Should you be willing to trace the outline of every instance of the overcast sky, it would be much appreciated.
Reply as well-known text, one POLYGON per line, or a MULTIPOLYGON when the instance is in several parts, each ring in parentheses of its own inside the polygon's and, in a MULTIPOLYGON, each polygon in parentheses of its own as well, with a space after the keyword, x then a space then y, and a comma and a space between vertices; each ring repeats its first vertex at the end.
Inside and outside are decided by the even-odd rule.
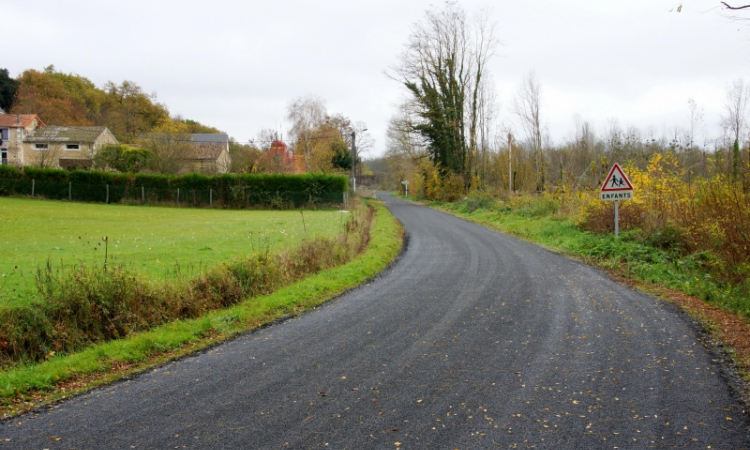
MULTIPOLYGON (((242 142, 255 137, 261 128, 275 128, 286 134, 285 112, 290 100, 311 94, 326 100, 328 110, 365 123, 376 142, 370 157, 384 153, 386 125, 404 94, 401 87, 384 73, 396 63, 414 23, 421 21, 432 4, 442 8, 442 1, 408 0, 225 1, 163 0, 121 1, 99 0, 4 0, 0 9, 7 46, 0 61, 13 77, 30 68, 41 70, 52 63, 60 71, 83 75, 100 87, 107 81, 133 80, 147 92, 153 92, 172 112, 220 129, 242 142)), ((658 135, 688 124, 688 98, 693 98, 704 111, 708 136, 718 135, 726 88, 735 78, 750 79, 750 22, 731 21, 715 0, 518 0, 486 1, 464 0, 458 3, 469 12, 488 7, 500 42, 490 70, 499 96, 502 122, 511 123, 509 104, 523 75, 534 69, 543 91, 542 118, 554 142, 562 142, 573 134, 577 118, 591 122, 601 132, 611 118, 617 118, 623 127, 634 125, 658 135)))

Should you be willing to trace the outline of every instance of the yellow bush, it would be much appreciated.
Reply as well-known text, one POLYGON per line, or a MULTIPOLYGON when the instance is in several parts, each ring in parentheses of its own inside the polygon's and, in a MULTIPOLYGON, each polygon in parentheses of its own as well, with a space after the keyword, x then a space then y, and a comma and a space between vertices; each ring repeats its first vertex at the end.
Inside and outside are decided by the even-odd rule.
MULTIPOLYGON (((635 189, 634 200, 620 203, 620 230, 641 229, 644 239, 657 235, 663 237, 668 236, 668 240, 656 242, 668 246, 678 246, 685 252, 709 252, 720 259, 725 274, 734 278, 746 276, 750 269, 750 231, 746 228, 750 221, 750 195, 742 190, 742 186, 730 177, 718 175, 708 180, 692 176, 679 166, 673 154, 654 154, 645 171, 626 166, 625 170, 635 189)), ((614 202, 602 202, 597 191, 584 194, 577 224, 582 229, 598 232, 610 232, 614 222, 614 202)))

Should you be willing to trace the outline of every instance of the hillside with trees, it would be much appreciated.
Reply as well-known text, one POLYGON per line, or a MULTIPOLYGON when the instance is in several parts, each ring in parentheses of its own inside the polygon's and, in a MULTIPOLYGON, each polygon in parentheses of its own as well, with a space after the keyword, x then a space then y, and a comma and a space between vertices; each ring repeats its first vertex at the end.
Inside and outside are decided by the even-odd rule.
POLYGON ((125 80, 118 84, 111 81, 100 87, 81 75, 59 72, 51 64, 42 71, 31 69, 26 70, 15 80, 10 78, 6 69, 0 70, 0 97, 3 109, 8 113, 21 114, 37 114, 45 123, 66 126, 105 126, 110 129, 121 143, 129 144, 134 143, 140 134, 152 132, 219 133, 216 128, 191 120, 170 116, 167 106, 156 101, 156 95, 147 93, 135 82, 125 80))
MULTIPOLYGON (((47 125, 76 126, 106 126, 115 136, 121 145, 106 149, 94 158, 96 167, 120 171, 137 172, 143 170, 160 173, 176 173, 184 169, 177 156, 190 151, 187 135, 199 133, 222 133, 217 128, 177 116, 171 116, 166 105, 157 101, 156 94, 146 92, 135 82, 126 80, 119 83, 109 81, 99 88, 84 76, 59 72, 51 65, 39 71, 30 68, 14 79, 9 76, 7 69, 0 69, 0 105, 7 114, 36 114, 47 125)), ((289 102, 286 118, 291 122, 290 142, 277 145, 277 151, 283 145, 289 160, 282 171, 277 163, 278 155, 262 158, 281 137, 273 130, 261 130, 256 140, 243 144, 230 137, 229 148, 231 159, 230 172, 238 173, 315 172, 325 173, 344 172, 350 170, 352 137, 363 152, 369 149, 373 143, 363 123, 354 123, 342 114, 329 114, 322 99, 308 95, 289 102), (301 158, 301 163, 292 161, 292 152, 301 158)))

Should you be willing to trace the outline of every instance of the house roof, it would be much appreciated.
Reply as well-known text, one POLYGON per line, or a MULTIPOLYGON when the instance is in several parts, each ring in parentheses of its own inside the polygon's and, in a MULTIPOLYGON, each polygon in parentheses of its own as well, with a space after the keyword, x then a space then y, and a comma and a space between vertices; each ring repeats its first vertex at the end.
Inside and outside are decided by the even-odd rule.
POLYGON ((0 114, 5 114, 5 112, 1 107, 0 110, 0 114))
POLYGON ((229 142, 229 138, 227 134, 220 134, 214 133, 210 134, 204 133, 195 133, 189 135, 194 144, 207 144, 220 143, 225 145, 229 142))
POLYGON ((91 143, 95 142, 100 135, 107 131, 107 127, 100 126, 84 127, 78 127, 56 126, 52 125, 36 129, 24 138, 24 142, 82 142, 91 143))
POLYGON ((217 161, 222 152, 226 150, 225 144, 217 143, 208 143, 206 144, 202 144, 194 145, 190 155, 185 159, 200 161, 217 161))
POLYGON ((0 127, 19 128, 25 128, 32 124, 35 118, 39 121, 39 125, 42 126, 45 124, 34 114, 0 114, 0 127))

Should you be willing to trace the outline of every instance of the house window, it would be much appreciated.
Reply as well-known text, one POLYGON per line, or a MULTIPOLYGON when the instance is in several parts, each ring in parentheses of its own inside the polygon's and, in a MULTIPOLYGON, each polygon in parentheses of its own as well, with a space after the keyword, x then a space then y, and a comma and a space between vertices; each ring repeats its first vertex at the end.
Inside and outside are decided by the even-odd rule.
POLYGON ((48 144, 36 144, 34 145, 35 149, 40 150, 44 150, 48 149, 48 144))
POLYGON ((78 144, 67 144, 66 146, 66 150, 78 150, 80 149, 80 145, 78 144))
POLYGON ((9 140, 9 129, 5 128, 4 129, 0 129, 0 139, 4 141, 7 140, 9 140))
POLYGON ((2 148, 1 150, 0 148, 0 165, 7 165, 8 163, 8 152, 6 148, 2 148))

